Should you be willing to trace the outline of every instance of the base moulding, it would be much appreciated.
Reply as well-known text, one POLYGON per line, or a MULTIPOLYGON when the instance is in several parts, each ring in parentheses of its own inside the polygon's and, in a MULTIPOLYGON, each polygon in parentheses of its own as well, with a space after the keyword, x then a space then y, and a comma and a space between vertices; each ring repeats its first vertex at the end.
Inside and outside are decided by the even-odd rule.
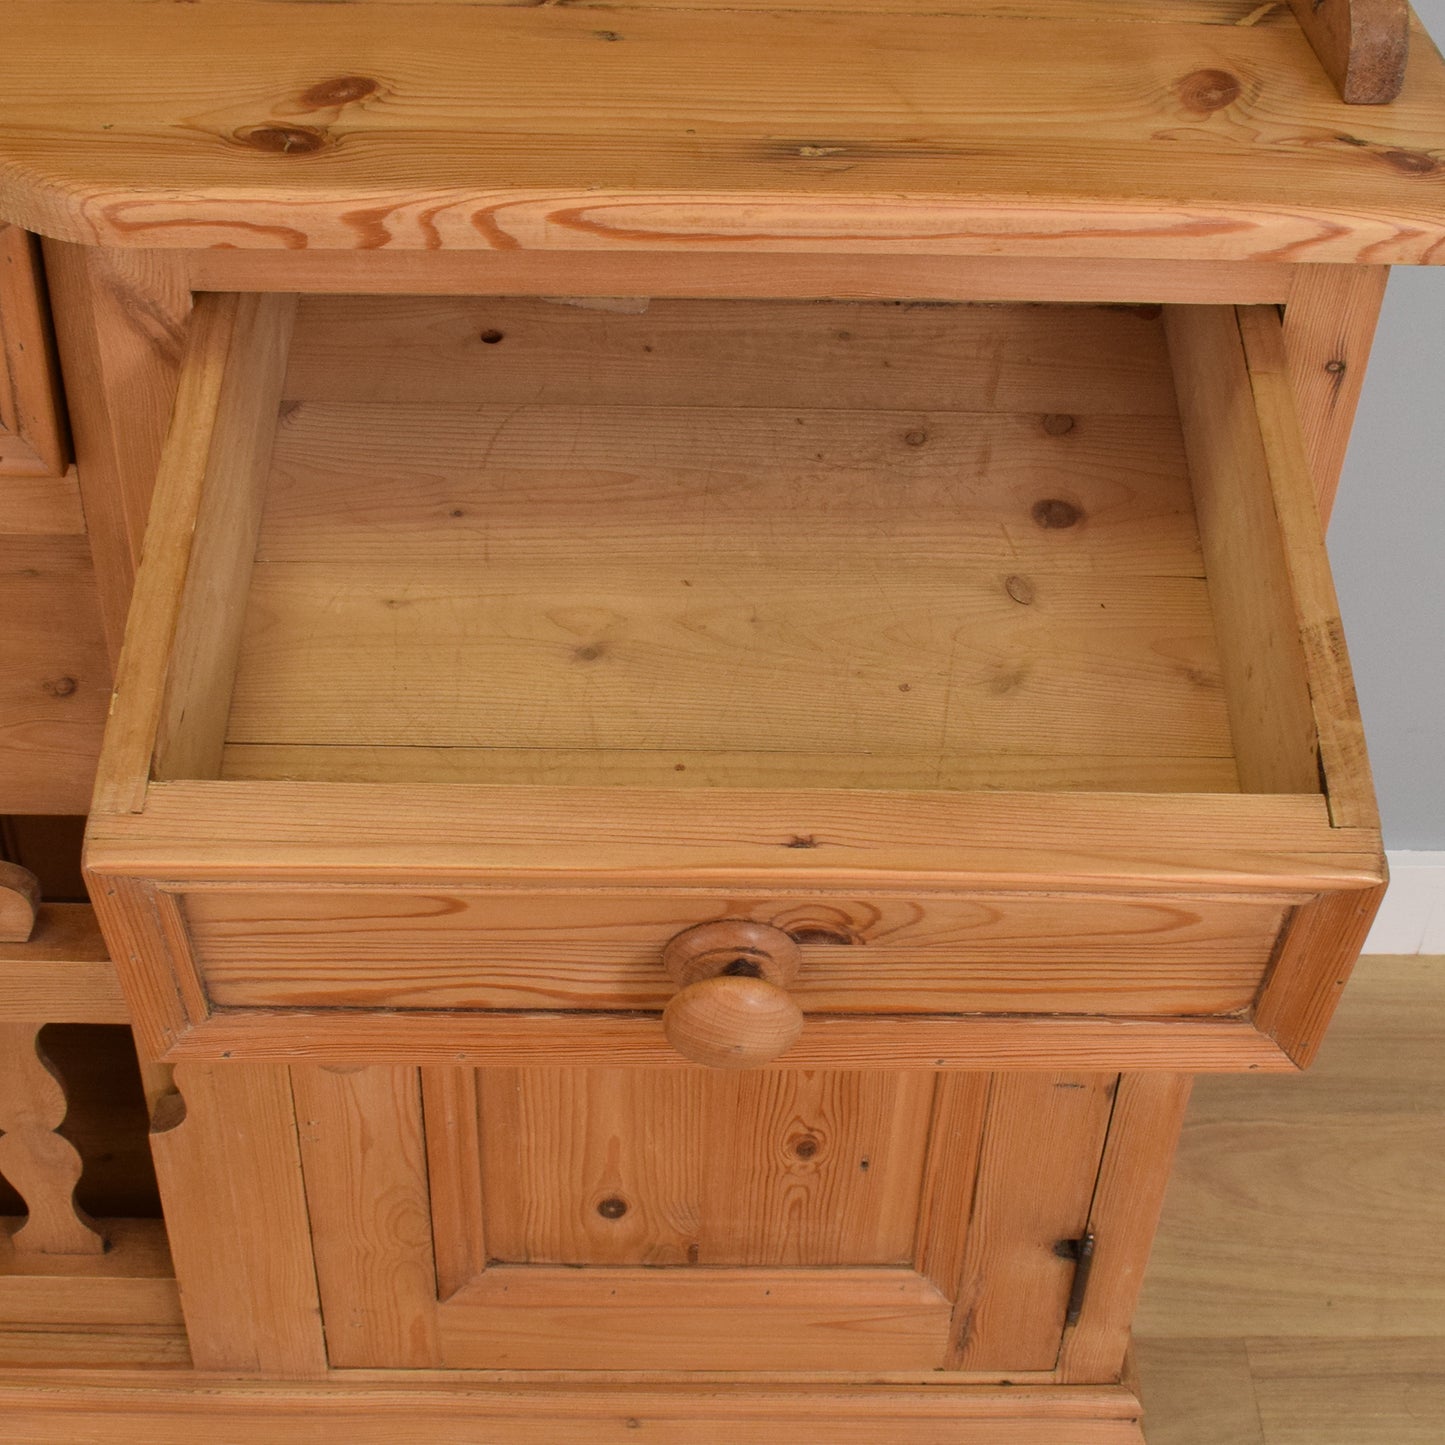
POLYGON ((1124 1386, 980 1386, 794 1383, 553 1383, 531 1386, 480 1382, 436 1372, 341 1372, 306 1382, 260 1382, 191 1371, 17 1371, 0 1380, 0 1416, 9 1442, 67 1441, 69 1445, 191 1445, 198 1439, 244 1438, 248 1445, 289 1445, 301 1438, 313 1445, 582 1445, 714 1445, 720 1438, 737 1445, 988 1445, 1143 1445, 1138 1399, 1124 1386), (224 1420, 229 1438, 213 1433, 224 1420))

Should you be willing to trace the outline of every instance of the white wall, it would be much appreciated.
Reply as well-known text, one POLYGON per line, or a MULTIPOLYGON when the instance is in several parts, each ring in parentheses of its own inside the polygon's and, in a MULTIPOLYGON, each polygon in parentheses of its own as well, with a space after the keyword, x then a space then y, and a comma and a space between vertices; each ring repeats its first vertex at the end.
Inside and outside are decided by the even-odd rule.
MULTIPOLYGON (((1445 850, 1445 267, 1396 267, 1392 273, 1329 537, 1329 546, 1366 727, 1387 845, 1390 850, 1445 850)), ((1424 24, 1445 43, 1445 0, 1415 0, 1424 24)))

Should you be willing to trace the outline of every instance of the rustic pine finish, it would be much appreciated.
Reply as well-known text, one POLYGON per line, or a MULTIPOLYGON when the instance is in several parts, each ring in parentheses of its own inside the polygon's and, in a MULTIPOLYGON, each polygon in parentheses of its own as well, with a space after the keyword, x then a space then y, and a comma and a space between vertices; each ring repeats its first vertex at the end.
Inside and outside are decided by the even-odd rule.
MULTIPOLYGON (((788 1065, 904 1060, 914 1026, 958 1068, 980 1021, 1007 1012, 1020 1061, 1045 1063, 1049 1032, 1079 1022, 1179 1019, 1174 1066, 1212 1067, 1202 1041, 1279 1007, 1273 981, 1314 912, 1379 883, 1372 803, 1302 444, 1282 373, 1280 324, 1265 309, 688 302, 633 305, 211 296, 199 302, 116 697, 89 844, 100 907, 124 933, 131 986, 171 1005, 144 1011, 153 1049, 176 1057, 353 1056, 410 1061, 423 1040, 459 1062, 475 1045, 464 1011, 499 1011, 484 1037, 545 1037, 552 1058, 587 1062, 589 1023, 646 1041, 646 1022, 618 1011, 670 1009, 655 1061, 685 1011, 762 1010, 788 1065), (789 995, 734 978, 673 1003, 663 945, 691 926, 743 917, 803 941, 789 995), (1097 851, 1068 862, 1050 832, 1085 829, 1097 851), (793 997, 811 1020, 793 1047, 793 997)), ((1316 1037, 1294 1029, 1257 1037, 1293 1055, 1316 1037)), ((1119 1031, 1113 1062, 1158 1064, 1119 1031)))
MULTIPOLYGON (((0 215, 43 332, 47 292, 70 421, 49 431, 49 481, 0 468, 25 553, 12 636, 90 649, 58 706, 117 667, 86 845, 94 909, 40 902, 31 941, 0 944, 0 1027, 27 1043, 0 1103, 45 1150, 57 1106, 30 1061, 41 1022, 135 1020, 170 1255, 143 1221, 99 1220, 109 1254, 37 1255, 13 1223, 0 1244, 0 1346, 6 1406, 20 1431, 164 1442, 240 1419, 250 1439, 588 1440, 1141 1445, 1128 1332, 1194 1071, 1291 1071, 1312 1059, 1384 886, 1378 824, 1323 537, 1389 264, 1441 259, 1445 65, 1420 42, 1399 76, 1406 12, 1339 0, 1306 11, 1227 0, 1051 0, 1041 4, 574 5, 0 2, 0 215), (34 555, 82 579, 61 626, 42 615, 34 555)), ((0 733, 42 787, 55 733, 0 733)))

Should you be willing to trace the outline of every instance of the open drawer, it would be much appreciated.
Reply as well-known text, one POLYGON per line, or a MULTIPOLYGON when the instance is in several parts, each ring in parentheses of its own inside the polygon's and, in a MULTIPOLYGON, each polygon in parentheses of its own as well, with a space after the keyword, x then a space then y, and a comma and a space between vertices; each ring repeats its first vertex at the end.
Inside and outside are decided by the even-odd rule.
POLYGON ((788 1066, 1285 1068, 1311 1056, 1383 887, 1380 843, 1347 661, 1273 308, 498 300, 208 295, 198 302, 120 671, 87 845, 92 890, 139 1024, 167 1057, 676 1064, 658 1017, 690 973, 661 963, 669 940, 709 923, 721 1013, 772 1009, 780 981, 806 1020, 788 1066), (795 953, 779 980, 769 938, 795 953))

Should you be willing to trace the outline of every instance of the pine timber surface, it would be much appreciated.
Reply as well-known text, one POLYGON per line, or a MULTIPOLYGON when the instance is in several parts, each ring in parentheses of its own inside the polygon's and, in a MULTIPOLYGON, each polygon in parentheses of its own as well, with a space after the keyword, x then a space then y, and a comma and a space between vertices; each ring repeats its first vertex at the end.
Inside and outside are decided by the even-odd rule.
POLYGON ((1445 1193, 1445 958, 1364 957, 1314 1068, 1296 1079, 1200 1080, 1191 1106, 1136 1328, 1148 1440, 1159 1445, 1438 1445, 1445 1416, 1445 1257, 1438 1247, 1445 1193))
POLYGON ((47 236, 116 246, 461 249, 877 250, 1116 257, 1430 263, 1445 259, 1445 67, 1426 38, 1413 45, 1400 99, 1365 111, 1342 103, 1293 17, 1257 7, 1058 4, 1003 12, 979 5, 942 13, 644 7, 207 3, 187 6, 12 0, 2 10, 7 43, 0 65, 0 216, 47 236))
POLYGON ((48 1445, 61 1437, 70 1445, 193 1445, 199 1433, 220 1421, 243 1432, 247 1445, 292 1445, 299 1437, 323 1445, 473 1445, 480 1439, 506 1440, 507 1445, 632 1445, 648 1436, 676 1445, 877 1445, 881 1439, 896 1445, 1143 1445, 1137 1401, 1118 1387, 981 1387, 956 1389, 933 1385, 707 1385, 609 1385, 509 1387, 455 1373, 350 1371, 343 1377, 313 1385, 244 1383, 218 1375, 174 1376, 172 1382, 130 1372, 76 1372, 72 1379, 18 1372, 0 1383, 0 1398, 15 1445, 48 1445))
MULTIPOLYGON (((371 747, 382 771, 401 746, 468 750, 477 783, 594 782, 595 766, 664 787, 746 782, 751 761, 784 752, 801 786, 895 785, 933 773, 939 785, 1020 783, 1019 755, 1041 756, 1065 784, 1122 754, 1142 762, 1134 786, 1217 787, 1232 746, 1162 327, 1148 309, 659 301, 619 310, 530 301, 316 298, 303 303, 288 367, 225 742, 267 752, 278 776, 325 776, 325 757, 371 747)), ((161 778, 215 776, 163 766, 161 778)))

